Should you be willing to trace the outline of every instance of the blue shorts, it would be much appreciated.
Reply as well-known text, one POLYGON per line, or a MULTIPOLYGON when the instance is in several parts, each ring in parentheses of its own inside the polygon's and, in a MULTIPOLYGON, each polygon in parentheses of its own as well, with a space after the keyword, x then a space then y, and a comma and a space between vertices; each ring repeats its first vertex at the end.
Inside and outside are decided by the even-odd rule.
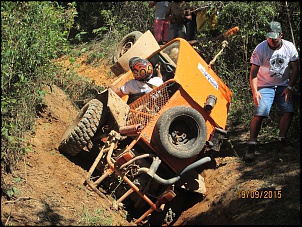
POLYGON ((259 106, 254 106, 254 116, 259 116, 268 117, 272 106, 274 102, 276 103, 279 109, 279 112, 281 116, 285 113, 290 112, 294 113, 294 106, 293 101, 287 102, 285 102, 285 95, 281 96, 282 93, 286 87, 287 86, 272 86, 274 87, 270 87, 258 88, 258 92, 260 93, 262 97, 263 98, 259 100, 259 106))

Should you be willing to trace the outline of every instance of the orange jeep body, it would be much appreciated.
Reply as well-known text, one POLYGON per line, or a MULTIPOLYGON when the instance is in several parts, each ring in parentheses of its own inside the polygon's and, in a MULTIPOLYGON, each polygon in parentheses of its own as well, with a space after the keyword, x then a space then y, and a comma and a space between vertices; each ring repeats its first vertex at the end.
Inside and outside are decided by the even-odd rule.
MULTIPOLYGON (((181 38, 176 38, 148 57, 147 57, 151 62, 155 55, 161 54, 165 55, 172 64, 175 64, 176 69, 173 80, 181 86, 179 88, 175 93, 156 115, 154 115, 141 132, 141 138, 155 153, 159 154, 172 169, 177 173, 181 171, 197 157, 195 156, 185 160, 172 157, 158 150, 156 145, 152 139, 155 124, 162 113, 171 108, 177 106, 188 106, 197 110, 205 118, 207 129, 207 141, 210 140, 215 128, 219 128, 225 130, 232 93, 226 85, 217 75, 212 69, 200 56, 188 42, 181 38), (174 44, 175 44, 173 48, 178 48, 178 56, 176 57, 177 61, 175 63, 165 52, 165 47, 174 44), (214 95, 216 98, 216 103, 212 110, 210 111, 205 110, 205 104, 209 95, 214 95)), ((130 69, 129 71, 122 75, 113 84, 114 86, 119 87, 129 80, 134 78, 130 69)), ((146 102, 146 98, 149 95, 147 94, 130 105, 130 109, 135 102, 146 102)), ((122 99, 127 102, 128 95, 125 95, 122 99)), ((161 87, 169 83, 169 80, 164 80, 164 85, 160 86, 161 87)))

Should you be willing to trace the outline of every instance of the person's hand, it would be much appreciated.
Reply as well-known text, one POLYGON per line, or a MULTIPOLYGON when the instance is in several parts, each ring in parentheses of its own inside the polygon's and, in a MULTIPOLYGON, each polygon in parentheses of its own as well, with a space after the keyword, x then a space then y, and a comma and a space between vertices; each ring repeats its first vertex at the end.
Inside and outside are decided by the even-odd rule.
POLYGON ((257 90, 253 95, 253 100, 255 105, 258 106, 259 106, 259 100, 263 98, 262 97, 261 95, 257 90))
POLYGON ((281 96, 284 95, 285 97, 285 102, 290 102, 291 101, 292 91, 289 89, 288 88, 284 89, 284 90, 281 95, 281 96))
POLYGON ((161 66, 159 63, 155 65, 155 69, 157 73, 157 76, 161 78, 162 78, 161 70, 161 66))
POLYGON ((121 90, 121 89, 116 87, 111 84, 107 86, 107 89, 109 89, 109 88, 114 92, 120 97, 122 97, 124 95, 121 90))
POLYGON ((157 72, 160 72, 160 69, 161 65, 159 63, 155 65, 155 68, 157 72))

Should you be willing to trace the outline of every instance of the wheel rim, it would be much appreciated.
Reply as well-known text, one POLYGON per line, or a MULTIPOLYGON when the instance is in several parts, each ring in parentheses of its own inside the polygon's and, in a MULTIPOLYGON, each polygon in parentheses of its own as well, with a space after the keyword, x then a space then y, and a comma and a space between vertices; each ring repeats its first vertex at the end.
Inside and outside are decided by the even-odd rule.
POLYGON ((196 121, 192 118, 187 116, 180 116, 175 119, 171 125, 169 129, 169 138, 170 142, 176 146, 180 146, 189 144, 193 144, 196 140, 198 136, 198 125, 196 121))
POLYGON ((121 51, 121 55, 125 54, 134 44, 134 42, 130 41, 126 43, 125 42, 125 46, 124 44, 121 51))

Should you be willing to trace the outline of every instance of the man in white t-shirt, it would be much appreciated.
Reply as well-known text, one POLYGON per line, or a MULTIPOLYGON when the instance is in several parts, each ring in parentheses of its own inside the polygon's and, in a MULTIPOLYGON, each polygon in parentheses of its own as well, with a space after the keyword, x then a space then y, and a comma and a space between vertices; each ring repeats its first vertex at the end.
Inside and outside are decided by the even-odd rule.
POLYGON ((299 74, 299 56, 296 48, 292 42, 282 39, 283 33, 279 22, 274 21, 269 23, 268 29, 265 40, 258 44, 252 54, 250 61, 251 65, 250 76, 250 84, 253 96, 254 106, 254 116, 252 119, 250 126, 250 138, 248 142, 248 148, 244 158, 247 160, 253 160, 257 143, 257 137, 260 131, 263 119, 268 117, 273 103, 275 102, 278 106, 281 118, 279 124, 279 148, 284 151, 286 146, 285 143, 286 135, 292 122, 294 111, 294 107, 292 97, 293 86, 295 85, 299 74))
POLYGON ((108 87, 110 88, 121 97, 125 95, 145 94, 153 90, 153 88, 157 87, 163 84, 162 76, 160 70, 160 65, 156 65, 156 74, 154 71, 153 66, 150 61, 138 57, 134 57, 129 60, 129 66, 133 74, 134 78, 134 79, 127 81, 124 85, 119 88, 117 88, 111 85, 108 87))

